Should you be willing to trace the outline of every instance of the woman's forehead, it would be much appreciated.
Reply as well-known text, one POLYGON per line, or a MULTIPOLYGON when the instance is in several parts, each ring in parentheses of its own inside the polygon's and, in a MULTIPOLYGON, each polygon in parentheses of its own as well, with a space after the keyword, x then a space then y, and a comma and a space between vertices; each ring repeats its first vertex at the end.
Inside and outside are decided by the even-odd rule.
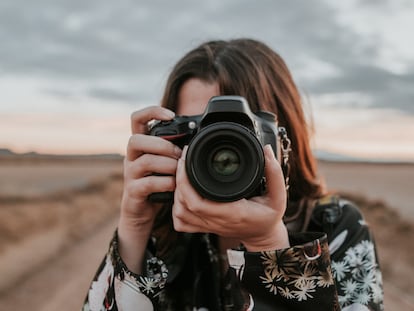
POLYGON ((208 102, 211 97, 220 95, 218 83, 214 82, 208 82, 201 80, 197 78, 191 78, 184 83, 181 87, 179 92, 177 109, 176 111, 177 115, 195 115, 202 114, 206 107, 208 102))

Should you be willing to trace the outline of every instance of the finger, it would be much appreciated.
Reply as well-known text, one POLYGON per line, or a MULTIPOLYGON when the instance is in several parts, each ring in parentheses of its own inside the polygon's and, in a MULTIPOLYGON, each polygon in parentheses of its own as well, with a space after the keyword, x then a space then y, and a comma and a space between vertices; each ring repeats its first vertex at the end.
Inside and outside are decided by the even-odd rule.
MULTIPOLYGON (((175 230, 183 232, 207 232, 216 234, 221 236, 234 237, 241 231, 234 232, 234 228, 242 228, 246 226, 246 224, 236 211, 236 206, 223 206, 223 203, 214 203, 206 208, 196 209, 194 210, 192 202, 180 200, 182 194, 175 192, 175 201, 172 210, 172 214, 175 230), (211 216, 207 214, 217 214, 215 213, 208 213, 208 211, 220 211, 217 216, 211 216)), ((205 207, 205 204, 204 204, 199 205, 205 207)))
POLYGON ((126 172, 129 178, 136 179, 144 177, 153 174, 159 174, 174 175, 176 174, 177 164, 178 160, 168 157, 158 155, 148 154, 144 154, 138 158, 134 161, 127 164, 126 172))
POLYGON ((193 188, 190 183, 186 172, 185 165, 185 160, 187 149, 187 145, 183 149, 182 155, 177 164, 176 176, 177 190, 179 196, 178 199, 184 198, 186 202, 190 202, 192 207, 200 204, 199 202, 207 201, 199 195, 193 188))
POLYGON ((187 150, 187 146, 184 146, 181 158, 178 160, 176 175, 176 183, 180 187, 176 187, 173 208, 173 213, 174 225, 177 231, 188 232, 206 232, 208 225, 207 221, 193 210, 195 206, 204 205, 202 204, 207 202, 193 189, 189 182, 185 169, 185 159, 187 150))
POLYGON ((173 224, 175 231, 179 232, 194 233, 205 233, 209 231, 199 226, 187 222, 182 220, 181 218, 173 217, 173 224))
POLYGON ((172 210, 172 215, 173 219, 174 227, 177 231, 184 232, 207 232, 209 225, 207 221, 199 216, 193 213, 187 208, 186 204, 180 201, 175 200, 172 210))
MULTIPOLYGON (((202 197, 192 186, 189 181, 185 168, 185 159, 187 148, 184 146, 182 157, 178 160, 176 175, 176 200, 178 203, 183 202, 186 204, 186 208, 194 215, 204 220, 207 219, 216 219, 214 222, 226 219, 234 218, 233 212, 238 206, 238 211, 244 211, 246 200, 244 199, 238 201, 223 203, 225 202, 218 203, 202 197)), ((244 212, 237 216, 244 217, 244 212)))
MULTIPOLYGON (((272 148, 269 144, 264 147, 265 159, 265 171, 268 193, 268 197, 269 195, 270 202, 278 202, 281 200, 286 200, 286 190, 285 186, 283 173, 280 165, 275 156, 272 148)), ((272 205, 276 206, 277 204, 272 205)))
POLYGON ((151 175, 146 177, 139 179, 129 181, 126 187, 129 195, 137 199, 146 199, 151 194, 157 192, 161 192, 174 191, 175 187, 175 178, 172 176, 157 176, 151 175))
POLYGON ((181 155, 181 149, 177 146, 170 142, 160 137, 141 134, 135 134, 130 137, 127 148, 127 158, 129 161, 133 161, 145 153, 155 154, 162 155, 173 158, 178 159, 181 155))
POLYGON ((131 116, 131 129, 133 134, 141 133, 142 134, 147 133, 147 128, 148 122, 154 119, 159 120, 171 120, 176 115, 172 111, 162 107, 158 106, 151 106, 138 111, 133 112, 131 116))
POLYGON ((182 153, 180 158, 184 161, 185 161, 187 152, 188 150, 188 145, 185 145, 182 150, 182 153))

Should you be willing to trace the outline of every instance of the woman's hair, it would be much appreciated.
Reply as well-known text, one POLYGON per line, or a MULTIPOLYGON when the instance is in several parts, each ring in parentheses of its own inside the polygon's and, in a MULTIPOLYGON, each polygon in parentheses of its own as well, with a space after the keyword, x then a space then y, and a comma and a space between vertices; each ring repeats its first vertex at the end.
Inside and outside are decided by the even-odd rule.
POLYGON ((253 112, 260 110, 274 112, 277 116, 279 125, 285 127, 291 142, 292 151, 289 158, 290 172, 290 177, 289 199, 294 202, 298 202, 304 199, 314 199, 320 197, 323 193, 323 188, 318 178, 316 163, 310 147, 310 142, 307 124, 302 106, 300 94, 285 63, 277 53, 261 42, 250 39, 236 39, 228 41, 212 41, 204 43, 188 53, 178 62, 170 73, 162 100, 161 105, 175 111, 177 110, 178 96, 182 85, 190 78, 197 78, 207 82, 218 83, 220 95, 239 95, 246 98, 253 112))
MULTIPOLYGON (((258 41, 250 39, 237 39, 228 41, 212 41, 204 43, 188 53, 174 66, 168 78, 161 105, 177 112, 179 93, 183 84, 191 78, 197 78, 208 83, 218 83, 220 95, 238 95, 246 98, 253 112, 260 110, 272 112, 277 115, 279 126, 284 126, 291 141, 291 151, 289 157, 290 174, 289 200, 284 220, 291 230, 298 231, 304 230, 309 222, 314 200, 322 196, 324 191, 323 185, 318 178, 316 162, 310 147, 310 139, 299 92, 285 63, 279 55, 266 45, 258 41)), ((176 243, 183 240, 182 234, 174 232, 170 209, 163 208, 157 217, 154 227, 153 235, 157 241, 157 255, 166 260, 173 256, 170 252, 174 252, 176 243)))

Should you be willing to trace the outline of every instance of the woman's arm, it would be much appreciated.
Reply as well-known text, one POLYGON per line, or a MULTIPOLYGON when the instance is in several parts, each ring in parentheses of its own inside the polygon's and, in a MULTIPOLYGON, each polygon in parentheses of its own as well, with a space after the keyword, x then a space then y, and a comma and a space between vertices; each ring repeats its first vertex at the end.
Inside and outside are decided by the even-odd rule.
POLYGON ((316 230, 321 233, 310 232, 290 234, 291 248, 272 251, 258 252, 249 252, 232 250, 228 252, 230 265, 246 290, 251 296, 256 306, 261 305, 269 306, 276 305, 286 306, 287 310, 340 310, 383 310, 383 301, 382 280, 374 242, 371 234, 358 209, 350 204, 346 204, 341 207, 341 215, 331 228, 329 235, 329 240, 319 224, 311 223, 312 230, 316 230))
POLYGON ((137 274, 129 270, 125 263, 120 256, 119 249, 118 235, 116 231, 112 240, 107 254, 99 267, 97 272, 92 282, 84 303, 82 311, 107 310, 134 310, 136 306, 140 306, 140 310, 154 310, 153 306, 157 304, 157 299, 165 285, 168 274, 168 270, 163 262, 146 251, 145 256, 142 274, 137 274))
POLYGON ((175 175, 178 159, 181 154, 181 150, 170 142, 159 137, 146 135, 148 122, 153 119, 164 120, 170 120, 175 114, 170 111, 160 107, 151 107, 133 113, 131 119, 132 134, 128 143, 126 156, 124 160, 124 183, 118 228, 115 236, 111 243, 109 252, 103 261, 91 285, 85 304, 84 310, 117 310, 117 305, 123 306, 140 301, 140 305, 152 305, 150 300, 154 298, 162 287, 165 281, 167 271, 163 264, 146 252, 155 217, 163 204, 149 202, 148 197, 151 193, 158 192, 175 191, 175 175))
POLYGON ((137 273, 141 272, 144 255, 155 217, 162 204, 149 202, 147 197, 152 193, 157 192, 174 191, 175 185, 175 175, 178 159, 181 154, 181 150, 170 142, 159 137, 146 135, 148 122, 153 119, 168 120, 174 116, 173 112, 160 107, 151 107, 133 113, 131 119, 132 135, 128 141, 127 152, 124 162, 124 185, 118 229, 119 243, 119 251, 128 268, 137 273))

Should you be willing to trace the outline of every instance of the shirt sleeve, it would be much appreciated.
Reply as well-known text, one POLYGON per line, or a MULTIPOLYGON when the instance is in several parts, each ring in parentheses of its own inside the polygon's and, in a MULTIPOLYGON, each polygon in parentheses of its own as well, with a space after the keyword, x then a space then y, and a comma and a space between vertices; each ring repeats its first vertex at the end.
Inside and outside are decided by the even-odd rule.
POLYGON ((326 235, 322 233, 308 233, 306 234, 291 234, 290 238, 292 247, 282 250, 259 252, 247 252, 232 250, 228 251, 229 264, 234 269, 241 282, 243 287, 250 295, 251 303, 259 310, 270 310, 268 306, 283 306, 288 310, 339 310, 338 302, 334 280, 330 265, 329 249, 326 235))
POLYGON ((331 228, 328 236, 322 232, 290 233, 290 248, 275 251, 257 252, 247 252, 236 250, 228 250, 229 265, 234 270, 244 289, 250 296, 251 305, 260 310, 271 310, 268 306, 283 306, 288 310, 383 310, 383 295, 381 274, 376 254, 375 244, 368 227, 358 209, 349 203, 341 207, 341 215, 331 228))
POLYGON ((135 310, 136 306, 140 306, 140 310, 154 310, 154 306, 165 285, 168 275, 168 271, 165 264, 159 259, 147 252, 145 272, 142 276, 129 271, 119 254, 118 247, 117 230, 110 244, 109 250, 101 264, 92 282, 83 306, 83 311, 119 310, 135 310))

